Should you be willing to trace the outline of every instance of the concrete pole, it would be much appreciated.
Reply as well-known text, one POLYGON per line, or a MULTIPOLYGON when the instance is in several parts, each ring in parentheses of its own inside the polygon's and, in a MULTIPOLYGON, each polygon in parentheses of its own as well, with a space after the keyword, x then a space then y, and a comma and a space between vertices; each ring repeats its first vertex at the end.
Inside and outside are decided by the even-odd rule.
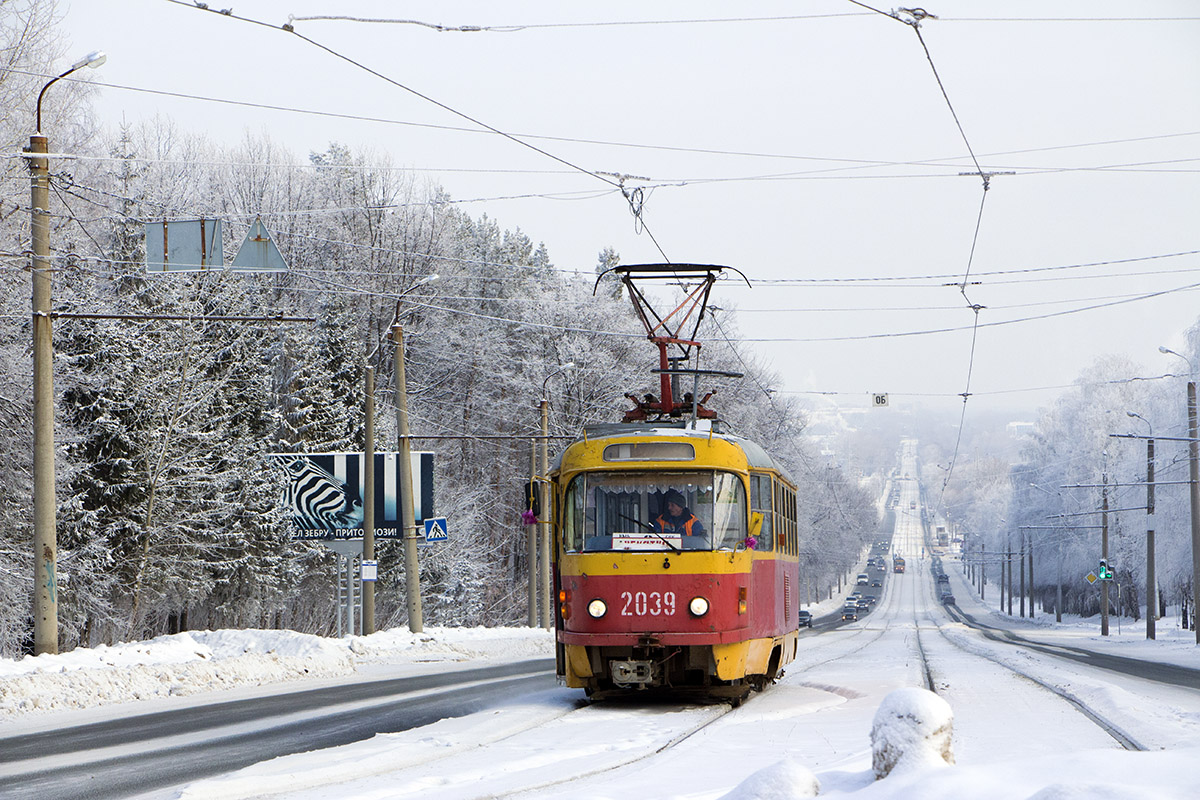
MULTIPOLYGON (((364 489, 363 557, 363 562, 375 559, 375 468, 374 399, 374 369, 368 366, 365 377, 364 489)), ((362 635, 369 635, 375 632, 375 581, 362 581, 362 635)))
POLYGON ((1010 533, 1007 543, 1006 561, 1007 567, 1007 581, 1008 615, 1012 617, 1013 595, 1013 573, 1012 556, 1011 535, 1010 533))
MULTIPOLYGON (((539 622, 537 597, 538 593, 538 579, 537 564, 539 548, 536 523, 525 526, 527 541, 528 585, 528 626, 532 628, 537 627, 539 622)), ((537 492, 537 445, 536 441, 530 441, 531 453, 530 492, 537 492)))
POLYGON ((986 579, 986 545, 981 542, 980 573, 980 597, 981 601, 985 599, 986 579))
POLYGON ((1157 597, 1155 567, 1155 535, 1153 527, 1155 508, 1155 496, 1154 492, 1155 468, 1154 439, 1150 437, 1147 441, 1147 527, 1146 620, 1146 638, 1152 640, 1156 638, 1157 597))
POLYGON ((1060 533, 1058 552, 1058 565, 1057 586, 1055 606, 1056 616, 1056 622, 1061 623, 1062 619, 1062 592, 1063 560, 1064 556, 1062 539, 1060 533))
POLYGON ((1026 598, 1026 548, 1025 543, 1026 535, 1025 531, 1019 531, 1020 543, 1020 547, 1018 557, 1020 578, 1019 576, 1019 590, 1020 594, 1019 611, 1022 618, 1026 616, 1025 608, 1026 598))
POLYGON ((1196 624, 1196 613, 1200 606, 1200 444, 1197 440, 1197 412, 1196 383, 1190 380, 1187 385, 1187 399, 1189 442, 1190 505, 1191 519, 1193 574, 1192 586, 1193 590, 1192 623, 1196 635, 1195 642, 1200 646, 1200 625, 1196 624))
POLYGON ((407 608, 410 631, 416 633, 423 632, 414 504, 410 438, 407 405, 403 330, 398 321, 392 326, 392 338, 395 346, 394 365, 396 380, 396 395, 398 446, 401 472, 402 514, 402 535, 404 558, 407 608))
POLYGON ((34 504, 34 654, 58 654, 58 642, 56 552, 57 548, 54 446, 54 418, 49 221, 48 139, 39 132, 30 137, 29 166, 31 174, 32 295, 34 428, 33 498, 34 504))
POLYGON ((1035 594, 1034 581, 1034 538, 1032 532, 1027 533, 1029 539, 1028 562, 1029 584, 1029 615, 1030 619, 1034 619, 1034 598, 1035 594))
MULTIPOLYGON (((1102 474, 1104 487, 1102 491, 1102 549, 1101 558, 1108 565, 1108 516, 1107 471, 1102 474)), ((1110 581, 1101 580, 1101 636, 1109 636, 1109 588, 1110 581)))
POLYGON ((548 424, 548 401, 544 394, 540 402, 542 439, 541 448, 541 473, 539 483, 542 511, 540 527, 540 557, 538 561, 539 576, 542 589, 541 626, 547 630, 551 627, 551 610, 553 602, 550 569, 551 545, 551 536, 549 522, 551 515, 549 487, 548 424))

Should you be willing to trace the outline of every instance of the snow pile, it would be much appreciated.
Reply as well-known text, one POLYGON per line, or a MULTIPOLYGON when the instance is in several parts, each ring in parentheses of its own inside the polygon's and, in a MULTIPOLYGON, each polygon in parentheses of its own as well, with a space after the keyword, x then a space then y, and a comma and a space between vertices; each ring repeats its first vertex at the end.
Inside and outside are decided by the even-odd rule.
POLYGON ((798 764, 789 757, 781 761, 759 770, 748 777, 719 800, 797 800, 815 797, 820 793, 820 783, 816 776, 807 768, 798 764))
POLYGON ((358 661, 395 663, 401 653, 405 663, 488 660, 499 661, 553 656, 554 641, 552 631, 534 628, 463 628, 435 627, 420 633, 413 633, 406 628, 396 628, 363 637, 350 637, 349 646, 358 661))
POLYGON ((114 703, 182 695, 307 678, 325 678, 353 675, 360 663, 412 663, 482 659, 495 660, 542 657, 552 653, 552 640, 548 631, 524 629, 471 629, 436 628, 417 635, 397 628, 368 636, 333 639, 287 631, 233 630, 182 633, 148 640, 12 660, 0 660, 0 718, 19 714, 85 708, 114 703))
POLYGON ((877 779, 885 778, 899 766, 907 769, 927 767, 955 763, 952 749, 953 713, 948 703, 930 691, 909 687, 890 692, 884 699, 875 715, 871 732, 874 774, 877 779))

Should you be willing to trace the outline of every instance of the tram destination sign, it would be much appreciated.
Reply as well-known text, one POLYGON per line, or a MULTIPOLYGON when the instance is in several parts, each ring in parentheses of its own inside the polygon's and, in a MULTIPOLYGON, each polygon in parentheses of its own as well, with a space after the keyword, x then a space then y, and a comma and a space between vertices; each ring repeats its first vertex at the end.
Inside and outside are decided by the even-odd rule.
MULTIPOLYGON (((284 473, 285 484, 280 501, 289 518, 292 538, 302 540, 355 540, 363 538, 365 454, 344 453, 320 453, 272 454, 274 465, 284 473)), ((401 538, 400 510, 403 493, 399 452, 375 453, 375 537, 380 538, 401 538)), ((415 524, 421 525, 426 517, 433 517, 433 452, 412 452, 411 457, 415 524)))

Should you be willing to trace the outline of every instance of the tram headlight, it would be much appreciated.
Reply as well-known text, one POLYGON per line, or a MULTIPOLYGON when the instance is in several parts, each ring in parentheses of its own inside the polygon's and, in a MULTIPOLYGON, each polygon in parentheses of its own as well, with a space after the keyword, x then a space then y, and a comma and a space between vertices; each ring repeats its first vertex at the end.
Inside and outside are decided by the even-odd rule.
POLYGON ((703 597, 693 597, 689 603, 689 609, 692 614, 697 617, 701 617, 707 614, 709 610, 709 603, 707 599, 703 597))
POLYGON ((607 612, 607 607, 604 601, 600 599, 594 599, 588 603, 587 610, 590 616, 597 619, 602 618, 607 612))

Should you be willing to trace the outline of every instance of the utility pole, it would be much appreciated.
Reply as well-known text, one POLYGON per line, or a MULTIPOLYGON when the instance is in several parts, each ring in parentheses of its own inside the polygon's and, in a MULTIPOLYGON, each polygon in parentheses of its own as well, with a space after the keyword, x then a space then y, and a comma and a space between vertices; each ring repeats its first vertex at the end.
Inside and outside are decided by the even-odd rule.
MULTIPOLYGON (((1106 466, 1102 476, 1103 487, 1102 492, 1102 549, 1101 558, 1104 563, 1108 565, 1108 507, 1107 474, 1106 466)), ((1109 636, 1109 580, 1101 580, 1101 636, 1109 636)))
POLYGON ((397 301, 397 318, 392 327, 392 339, 395 346, 394 367, 396 382, 396 396, 398 445, 401 473, 401 487, 402 537, 404 554, 407 610, 410 631, 416 633, 423 632, 422 614, 417 550, 409 426, 407 405, 403 330, 399 322, 399 301, 397 301))
POLYGON ((1062 618, 1062 589, 1063 567, 1063 556, 1064 558, 1062 536, 1060 532, 1058 547, 1058 564, 1057 585, 1055 607, 1056 622, 1061 624, 1062 618))
POLYGON ((1146 605, 1147 609, 1146 620, 1146 638, 1152 640, 1156 638, 1156 623, 1157 601, 1155 563, 1155 532, 1153 528, 1153 518, 1155 511, 1155 494, 1154 490, 1155 470, 1154 439, 1150 437, 1147 441, 1147 548, 1146 605))
POLYGON ((549 492, 548 420, 548 400, 544 391, 540 402, 542 439, 541 448, 541 474, 539 480, 539 486, 541 499, 540 542, 540 557, 537 562, 543 602, 541 609, 541 627, 547 629, 551 628, 551 609, 553 602, 550 569, 550 559, 551 551, 549 519, 551 515, 549 492))
POLYGON ((106 62, 106 55, 100 51, 93 51, 44 85, 37 97, 35 115, 36 130, 30 137, 27 156, 31 179, 31 241, 32 261, 31 280, 34 430, 33 477, 34 527, 33 623, 34 655, 58 653, 56 504, 54 450, 53 348, 52 344, 49 185, 48 139, 41 131, 41 106, 46 92, 56 81, 84 67, 95 68, 106 62))
MULTIPOLYGON (((534 515, 531 522, 525 526, 527 537, 528 587, 528 626, 532 628, 537 627, 539 622, 538 609, 538 573, 537 566, 539 546, 537 535, 537 519, 534 515)), ((534 492, 540 492, 537 481, 537 441, 531 441, 531 462, 530 482, 527 489, 529 507, 531 511, 536 504, 540 508, 540 501, 535 504, 533 499, 540 498, 540 493, 535 496, 534 492)))
POLYGON ((1198 439, 1196 383, 1195 378, 1196 370, 1190 358, 1160 345, 1159 352, 1166 354, 1172 354, 1184 359, 1189 364, 1189 379, 1187 386, 1188 442, 1189 459, 1191 540, 1192 546, 1192 599, 1191 624, 1194 631, 1196 644, 1200 646, 1200 625, 1196 624, 1196 613, 1200 608, 1200 443, 1198 439))
POLYGON ((1021 618, 1025 617, 1026 588, 1025 543, 1026 535, 1024 531, 1019 531, 1020 543, 1020 550, 1018 556, 1020 574, 1019 583, 1020 596, 1019 607, 1021 618))
POLYGON ((1197 411, 1196 384, 1194 380, 1187 382, 1187 404, 1189 439, 1189 455, 1190 503, 1193 569, 1192 580, 1193 592, 1192 615, 1192 626, 1196 633, 1195 643, 1200 646, 1200 625, 1196 624, 1196 612, 1200 607, 1200 443, 1197 439, 1197 411))
MULTIPOLYGON (((375 560, 375 468, 374 399, 374 369, 368 366, 365 377, 364 487, 364 512, 362 565, 375 560)), ((369 635, 375 632, 375 598, 374 594, 375 580, 362 580, 360 571, 360 579, 362 586, 362 635, 369 635)))
POLYGON ((1028 562, 1029 584, 1029 618, 1034 619, 1034 597, 1035 593, 1034 582, 1034 539, 1031 531, 1028 534, 1029 539, 1028 562))
POLYGON ((29 151, 30 155, 33 269, 32 269, 34 437, 34 654, 58 654, 54 437, 50 251, 49 238, 49 183, 47 138, 39 132, 30 137, 29 151))
POLYGON ((1013 602, 1012 598, 1013 592, 1013 576, 1012 557, 1011 532, 1007 539, 1007 550, 1006 554, 1007 574, 1007 581, 1008 615, 1012 617, 1012 610, 1013 602))
POLYGON ((980 573, 980 597, 981 601, 985 599, 986 575, 986 545, 981 542, 980 573))

